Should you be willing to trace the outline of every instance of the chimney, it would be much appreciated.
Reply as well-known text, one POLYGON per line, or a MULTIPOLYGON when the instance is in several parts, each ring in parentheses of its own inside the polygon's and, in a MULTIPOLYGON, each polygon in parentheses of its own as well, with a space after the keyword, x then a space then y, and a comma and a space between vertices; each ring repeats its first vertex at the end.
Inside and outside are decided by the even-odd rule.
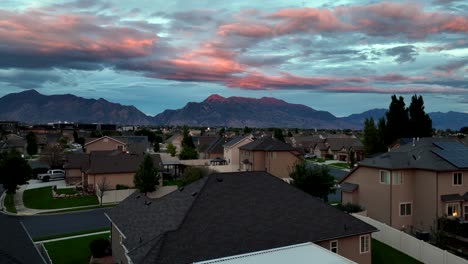
POLYGON ((413 142, 412 146, 415 147, 416 138, 413 137, 413 142))

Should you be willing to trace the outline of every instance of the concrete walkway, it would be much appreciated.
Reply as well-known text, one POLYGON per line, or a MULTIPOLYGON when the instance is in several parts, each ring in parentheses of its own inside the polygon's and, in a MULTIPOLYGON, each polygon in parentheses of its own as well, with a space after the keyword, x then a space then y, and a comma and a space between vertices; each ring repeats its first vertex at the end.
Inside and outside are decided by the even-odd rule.
POLYGON ((83 237, 95 235, 110 233, 110 231, 101 231, 99 232, 89 233, 85 234, 70 236, 63 237, 52 239, 47 240, 35 241, 34 244, 41 244, 45 243, 58 241, 71 239, 83 237))

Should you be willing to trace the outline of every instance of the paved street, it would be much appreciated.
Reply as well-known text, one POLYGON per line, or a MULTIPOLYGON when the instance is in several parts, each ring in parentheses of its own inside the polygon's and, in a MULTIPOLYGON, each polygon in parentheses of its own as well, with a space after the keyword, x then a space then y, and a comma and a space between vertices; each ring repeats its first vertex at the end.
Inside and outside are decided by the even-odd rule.
POLYGON ((96 209, 88 211, 48 215, 43 215, 25 216, 21 217, 21 220, 31 236, 32 238, 75 232, 101 228, 110 227, 110 223, 103 213, 110 209, 96 209))

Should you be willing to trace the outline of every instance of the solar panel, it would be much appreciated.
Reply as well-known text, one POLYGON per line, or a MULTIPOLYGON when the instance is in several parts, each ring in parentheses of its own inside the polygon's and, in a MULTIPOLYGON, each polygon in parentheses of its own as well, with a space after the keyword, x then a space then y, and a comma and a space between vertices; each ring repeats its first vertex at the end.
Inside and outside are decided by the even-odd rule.
POLYGON ((460 143, 456 142, 433 142, 434 145, 441 149, 433 150, 433 154, 434 153, 443 159, 447 161, 458 168, 468 168, 468 147, 460 143))

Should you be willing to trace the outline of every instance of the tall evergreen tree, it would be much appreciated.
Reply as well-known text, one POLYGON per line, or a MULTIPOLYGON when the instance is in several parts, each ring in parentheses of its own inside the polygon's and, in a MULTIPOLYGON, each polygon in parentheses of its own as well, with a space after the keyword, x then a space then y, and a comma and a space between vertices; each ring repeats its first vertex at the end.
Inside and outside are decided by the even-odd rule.
POLYGON ((387 149, 387 143, 386 145, 388 135, 387 134, 387 128, 386 121, 384 117, 380 117, 377 126, 377 146, 376 148, 378 152, 385 152, 387 149))
POLYGON ((137 189, 142 193, 146 193, 155 191, 157 186, 159 182, 159 171, 154 165, 152 157, 150 155, 146 154, 142 163, 140 164, 139 168, 134 177, 134 184, 137 189))
POLYGON ((364 154, 367 156, 377 153, 378 153, 378 134, 377 130, 375 126, 374 120, 372 117, 369 119, 365 118, 364 135, 363 141, 364 147, 364 154))
POLYGON ((410 137, 428 137, 432 136, 432 121, 428 114, 425 113, 424 108, 424 102, 422 96, 413 95, 411 103, 408 109, 409 117, 410 137))
POLYGON ((198 153, 193 142, 192 136, 190 136, 189 131, 187 127, 184 127, 182 143, 182 148, 179 154, 179 158, 183 160, 193 159, 197 159, 198 157, 198 153))
POLYGON ((35 133, 31 131, 26 136, 27 145, 27 149, 26 149, 28 154, 30 155, 34 155, 38 153, 37 137, 36 137, 35 133))
POLYGON ((31 175, 31 168, 27 161, 16 151, 12 151, 8 153, 0 153, 0 182, 7 191, 7 193, 15 194, 18 185, 25 184, 31 175))
POLYGON ((401 95, 398 99, 396 95, 391 96, 391 102, 389 107, 389 111, 387 111, 386 116, 386 130, 385 132, 387 136, 385 144, 388 145, 392 144, 395 140, 404 137, 408 137, 409 133, 409 124, 408 111, 405 106, 404 99, 401 95))
POLYGON ((275 138, 283 142, 285 142, 284 136, 282 130, 282 129, 275 128, 274 131, 274 138, 275 138))

